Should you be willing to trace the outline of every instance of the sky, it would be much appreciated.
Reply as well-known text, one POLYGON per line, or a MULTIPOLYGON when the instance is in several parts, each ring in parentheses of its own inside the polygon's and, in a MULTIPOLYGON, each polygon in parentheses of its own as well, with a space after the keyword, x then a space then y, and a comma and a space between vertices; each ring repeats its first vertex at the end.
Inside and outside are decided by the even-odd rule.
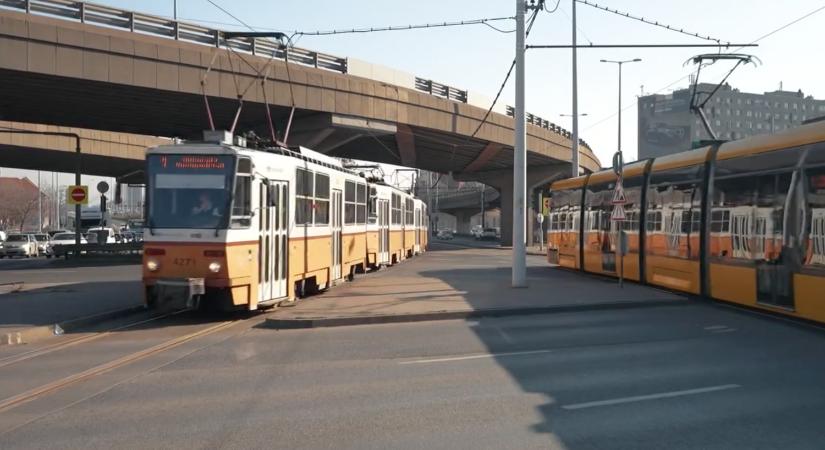
MULTIPOLYGON (((515 34, 501 33, 482 25, 457 27, 299 38, 296 46, 380 64, 493 98, 498 90, 514 56, 515 34)), ((669 49, 581 49, 578 53, 579 112, 589 114, 580 118, 580 135, 592 148, 605 166, 617 148, 618 75, 616 66, 598 62, 602 59, 643 59, 638 63, 623 66, 622 145, 627 162, 636 159, 637 125, 636 97, 641 93, 666 93, 686 86, 693 66, 683 64, 692 56, 718 49, 673 48, 669 49)), ((410 2, 367 0, 279 0, 212 0, 237 18, 259 30, 307 31, 441 22, 515 15, 515 2, 500 0, 449 1, 425 0, 410 2)), ((733 43, 749 43, 825 5, 824 0, 693 0, 689 2, 669 0, 598 0, 601 5, 733 43)), ((759 57, 763 64, 737 69, 728 82, 745 93, 777 90, 781 81, 785 90, 799 90, 824 100, 825 39, 821 39, 825 16, 825 9, 758 42, 759 47, 741 50, 759 57)), ((572 111, 572 51, 536 49, 526 52, 526 110, 569 129, 570 119, 559 116, 572 111)), ((707 43, 703 41, 621 17, 578 3, 578 43, 617 44, 707 43)), ((562 0, 556 12, 540 12, 527 44, 569 44, 571 40, 571 0, 562 0)), ((203 21, 205 25, 225 29, 244 29, 235 19, 206 0, 176 0, 179 20, 203 21)), ((164 16, 173 16, 173 0, 97 0, 103 4, 164 16)), ((717 82, 731 66, 720 63, 702 71, 702 81, 717 82)), ((515 101, 512 79, 503 91, 501 100, 510 105, 515 101)), ((515 28, 512 19, 494 23, 504 31, 515 28)), ((2 169, 1 173, 24 173, 2 169)), ((548 0, 551 9, 556 2, 548 0)))

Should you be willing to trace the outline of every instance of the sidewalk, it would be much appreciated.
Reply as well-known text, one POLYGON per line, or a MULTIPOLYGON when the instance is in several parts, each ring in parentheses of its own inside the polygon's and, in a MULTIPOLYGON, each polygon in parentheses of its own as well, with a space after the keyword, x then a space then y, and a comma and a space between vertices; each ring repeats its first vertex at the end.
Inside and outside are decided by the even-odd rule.
POLYGON ((294 307, 280 308, 266 321, 268 326, 276 328, 299 328, 446 319, 588 310, 673 305, 684 304, 686 297, 627 282, 622 290, 611 280, 550 267, 542 256, 528 256, 527 288, 511 288, 510 254, 495 248, 467 248, 449 244, 434 243, 428 253, 375 273, 360 276, 353 282, 337 286, 324 293, 301 300, 294 307))
POLYGON ((119 265, 100 263, 94 264, 89 261, 74 265, 36 260, 11 263, 7 261, 0 267, 0 345, 26 343, 31 343, 55 334, 55 325, 68 332, 72 327, 86 325, 142 309, 142 301, 139 266, 132 264, 119 265))

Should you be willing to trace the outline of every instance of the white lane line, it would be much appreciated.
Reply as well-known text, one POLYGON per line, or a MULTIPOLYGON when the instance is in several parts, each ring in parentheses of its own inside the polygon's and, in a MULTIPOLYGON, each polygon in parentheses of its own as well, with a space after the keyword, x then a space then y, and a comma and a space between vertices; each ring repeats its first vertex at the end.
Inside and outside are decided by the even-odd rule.
POLYGON ((514 352, 470 355, 465 356, 449 357, 430 359, 424 359, 398 362, 400 365, 415 364, 437 363, 470 360, 476 359, 491 358, 526 355, 550 353, 553 350, 545 350, 526 351, 514 352))
POLYGON ((495 328, 504 340, 509 344, 513 344, 515 341, 504 329, 499 326, 495 326, 495 328))
POLYGON ((716 330, 729 328, 725 325, 714 325, 712 326, 708 326, 703 329, 710 331, 716 330))
POLYGON ((619 404, 669 398, 713 392, 732 389, 740 388, 741 386, 737 384, 729 384, 725 385, 713 386, 708 387, 677 391, 666 392, 646 395, 628 397, 589 402, 566 405, 563 405, 562 408, 568 410, 575 410, 603 406, 607 406, 619 404))
POLYGON ((738 330, 734 328, 726 328, 724 329, 714 330, 713 333, 716 334, 723 333, 734 332, 738 330))

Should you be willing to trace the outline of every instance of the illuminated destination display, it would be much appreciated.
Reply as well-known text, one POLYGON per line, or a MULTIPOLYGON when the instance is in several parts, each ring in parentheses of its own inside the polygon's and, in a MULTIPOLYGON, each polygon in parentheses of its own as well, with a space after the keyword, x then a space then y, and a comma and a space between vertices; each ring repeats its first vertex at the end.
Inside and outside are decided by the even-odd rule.
POLYGON ((215 171, 224 172, 232 167, 232 157, 227 155, 154 155, 155 166, 158 170, 166 172, 181 172, 200 171, 211 172, 215 171))

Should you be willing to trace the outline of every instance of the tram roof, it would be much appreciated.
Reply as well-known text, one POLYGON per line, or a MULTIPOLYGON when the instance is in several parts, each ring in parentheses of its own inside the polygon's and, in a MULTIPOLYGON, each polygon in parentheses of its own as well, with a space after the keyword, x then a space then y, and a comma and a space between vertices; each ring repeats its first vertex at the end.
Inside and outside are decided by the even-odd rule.
POLYGON ((651 170, 653 172, 680 168, 704 164, 712 157, 711 146, 707 146, 701 148, 655 158, 651 170))
POLYGON ((589 175, 583 175, 577 177, 559 180, 554 182, 550 185, 551 190, 561 190, 576 189, 584 187, 587 182, 589 175))
POLYGON ((787 148, 797 147, 825 141, 825 122, 816 122, 769 135, 757 135, 744 139, 723 143, 717 154, 716 160, 724 160, 742 156, 757 154, 787 148))

